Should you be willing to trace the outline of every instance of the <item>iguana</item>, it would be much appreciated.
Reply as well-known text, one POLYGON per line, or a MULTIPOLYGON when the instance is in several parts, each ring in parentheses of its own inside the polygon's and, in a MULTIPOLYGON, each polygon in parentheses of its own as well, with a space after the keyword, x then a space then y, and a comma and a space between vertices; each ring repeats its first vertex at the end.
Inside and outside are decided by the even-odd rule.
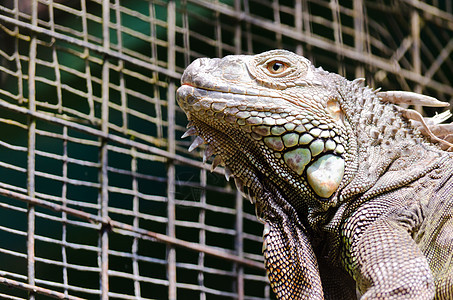
POLYGON ((189 129, 184 136, 196 135, 190 151, 205 142, 207 156, 215 155, 212 167, 223 164, 227 178, 234 177, 238 189, 255 204, 257 216, 264 224, 263 256, 270 284, 278 299, 356 299, 360 294, 362 299, 453 299, 453 160, 450 141, 453 124, 439 124, 449 117, 449 113, 443 113, 431 119, 425 119, 415 111, 396 105, 400 103, 431 106, 449 105, 433 98, 409 92, 396 91, 384 92, 365 86, 363 78, 350 81, 339 75, 315 67, 308 59, 285 50, 274 50, 255 55, 233 55, 215 59, 199 58, 188 66, 182 77, 182 85, 177 92, 177 101, 189 119, 189 129))

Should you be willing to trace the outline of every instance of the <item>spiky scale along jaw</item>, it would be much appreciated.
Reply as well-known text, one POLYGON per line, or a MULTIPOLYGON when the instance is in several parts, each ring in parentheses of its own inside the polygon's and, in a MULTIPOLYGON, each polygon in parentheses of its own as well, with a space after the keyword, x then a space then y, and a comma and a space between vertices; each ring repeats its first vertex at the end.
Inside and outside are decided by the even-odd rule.
MULTIPOLYGON (((279 299, 351 299, 355 298, 355 280, 364 297, 376 298, 388 282, 378 269, 367 270, 368 266, 362 261, 375 256, 365 250, 361 240, 373 239, 381 232, 393 230, 389 223, 376 221, 382 216, 399 209, 404 204, 395 196, 389 196, 389 201, 380 201, 381 197, 394 193, 408 201, 399 191, 427 176, 431 176, 446 165, 446 154, 426 139, 427 137, 448 147, 452 146, 448 141, 433 136, 431 129, 448 134, 449 130, 436 123, 431 127, 416 112, 397 107, 391 103, 405 103, 439 106, 444 105, 432 98, 405 92, 379 92, 364 86, 362 80, 348 81, 342 77, 316 68, 305 58, 283 50, 275 50, 252 56, 228 56, 222 59, 198 59, 187 68, 182 78, 182 85, 178 90, 178 102, 192 123, 187 135, 198 135, 190 151, 203 143, 208 143, 208 155, 216 155, 212 165, 224 164, 227 178, 234 177, 238 188, 256 205, 257 215, 265 224, 263 253, 271 286, 279 299), (365 232, 366 227, 373 227, 375 223, 380 228, 369 237, 365 232), (424 136, 411 123, 411 119, 417 124, 424 136)), ((416 258, 420 262, 412 285, 417 286, 423 284, 427 289, 408 287, 405 294, 427 297, 433 293, 433 277, 427 263, 411 241, 406 241, 407 229, 403 229, 401 239, 412 254, 400 257, 391 251, 387 254, 394 259, 387 266, 395 266, 395 261, 416 258)), ((399 293, 387 291, 390 300, 399 293)), ((398 250, 398 239, 392 241, 398 250)), ((415 203, 415 211, 421 204, 415 203)))

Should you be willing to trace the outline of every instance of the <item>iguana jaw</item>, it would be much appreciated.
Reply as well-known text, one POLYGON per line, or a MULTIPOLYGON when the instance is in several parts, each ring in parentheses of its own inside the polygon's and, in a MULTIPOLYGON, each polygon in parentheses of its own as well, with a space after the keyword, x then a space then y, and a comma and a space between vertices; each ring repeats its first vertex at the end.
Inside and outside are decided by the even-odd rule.
MULTIPOLYGON (((234 178, 236 186, 245 198, 256 204, 257 214, 260 218, 265 218, 259 214, 265 204, 260 201, 264 186, 268 186, 274 182, 280 182, 279 186, 284 184, 272 168, 269 162, 275 160, 269 150, 265 157, 263 151, 250 134, 251 130, 244 131, 244 126, 238 125, 238 118, 233 114, 227 113, 224 107, 228 101, 221 97, 231 98, 231 94, 219 92, 215 94, 219 98, 195 98, 194 95, 205 94, 203 90, 189 85, 183 85, 177 91, 179 105, 184 109, 189 120, 189 128, 186 135, 197 135, 189 149, 190 151, 203 144, 207 144, 204 156, 206 160, 211 156, 215 156, 212 162, 213 169, 219 165, 224 166, 226 179, 234 178)), ((291 190, 288 185, 286 191, 291 190)), ((257 140, 259 135, 254 135, 257 140)))
POLYGON ((261 183, 262 173, 252 163, 256 149, 250 148, 240 147, 240 142, 244 138, 233 131, 227 130, 218 130, 213 125, 201 120, 195 116, 189 114, 190 126, 189 131, 197 136, 189 149, 191 150, 200 145, 200 143, 207 144, 205 148, 204 159, 207 160, 213 155, 211 172, 219 165, 223 166, 226 179, 234 178, 236 186, 243 196, 251 201, 251 203, 257 203, 258 196, 261 192, 261 183))
MULTIPOLYGON (((282 98, 247 95, 211 90, 195 87, 195 82, 184 82, 177 92, 179 104, 187 114, 192 126, 187 133, 191 135, 198 135, 190 149, 203 143, 208 143, 207 153, 218 155, 212 164, 216 165, 221 161, 225 166, 227 177, 234 175, 238 189, 253 193, 246 196, 255 203, 260 192, 254 190, 251 178, 273 182, 287 196, 287 200, 293 207, 301 208, 309 202, 317 202, 320 197, 329 198, 342 180, 345 167, 342 155, 345 151, 341 137, 333 135, 335 129, 322 124, 319 129, 311 130, 314 126, 309 122, 310 116, 303 118, 308 109, 295 106, 285 111, 281 109, 282 98), (247 98, 248 108, 237 104, 247 98), (332 174, 327 178, 322 176, 326 174, 332 174), (242 155, 241 160, 237 159, 242 155)), ((322 204, 331 204, 322 199, 322 204)))
POLYGON ((253 143, 247 142, 247 137, 240 131, 236 128, 222 128, 222 130, 215 129, 220 125, 205 122, 198 119, 196 115, 188 112, 189 128, 190 135, 196 136, 193 142, 197 147, 201 145, 197 140, 201 139, 203 144, 206 144, 204 158, 207 159, 211 156, 215 156, 212 162, 213 169, 219 165, 224 166, 225 174, 227 180, 233 178, 238 189, 245 198, 255 205, 256 215, 263 222, 273 222, 276 216, 275 207, 277 207, 288 215, 292 215, 295 223, 299 224, 299 217, 297 216, 296 209, 300 211, 307 211, 304 202, 300 201, 300 195, 288 183, 283 181, 272 169, 267 160, 263 160, 261 150, 253 143))

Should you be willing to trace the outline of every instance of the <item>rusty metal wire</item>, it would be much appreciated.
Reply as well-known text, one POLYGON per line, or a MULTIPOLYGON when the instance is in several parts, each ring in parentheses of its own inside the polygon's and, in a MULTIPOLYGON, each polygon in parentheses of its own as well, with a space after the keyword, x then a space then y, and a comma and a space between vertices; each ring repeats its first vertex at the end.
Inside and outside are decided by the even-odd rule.
POLYGON ((184 68, 197 57, 259 52, 275 48, 286 48, 307 56, 317 64, 350 78, 365 77, 370 85, 428 93, 444 101, 453 100, 453 16, 450 2, 406 0, 394 1, 282 0, 133 0, 5 0, 0 6, 0 297, 7 299, 109 299, 273 299, 264 271, 261 253, 262 224, 256 220, 253 209, 223 177, 223 169, 209 174, 210 163, 202 164, 201 153, 187 153, 189 142, 179 138, 185 130, 186 118, 175 102, 175 91, 184 68))

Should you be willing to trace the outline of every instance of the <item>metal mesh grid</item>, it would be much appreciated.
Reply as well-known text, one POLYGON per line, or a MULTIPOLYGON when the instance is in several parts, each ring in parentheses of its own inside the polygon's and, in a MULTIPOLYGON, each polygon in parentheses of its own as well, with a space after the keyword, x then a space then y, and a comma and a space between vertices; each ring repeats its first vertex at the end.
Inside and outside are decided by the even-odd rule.
POLYGON ((202 153, 187 153, 189 142, 179 138, 185 130, 186 118, 175 104, 175 92, 183 70, 194 58, 202 56, 222 56, 234 53, 255 53, 274 48, 286 48, 307 56, 317 64, 351 78, 366 77, 371 85, 378 84, 386 89, 400 89, 424 92, 445 101, 453 100, 453 24, 451 1, 373 1, 301 0, 224 0, 135 1, 112 0, 6 0, 0 6, 0 267, 0 297, 7 299, 84 298, 141 299, 272 299, 263 267, 261 253, 261 224, 256 221, 253 209, 222 176, 222 170, 209 174, 210 165, 201 163, 202 153))

